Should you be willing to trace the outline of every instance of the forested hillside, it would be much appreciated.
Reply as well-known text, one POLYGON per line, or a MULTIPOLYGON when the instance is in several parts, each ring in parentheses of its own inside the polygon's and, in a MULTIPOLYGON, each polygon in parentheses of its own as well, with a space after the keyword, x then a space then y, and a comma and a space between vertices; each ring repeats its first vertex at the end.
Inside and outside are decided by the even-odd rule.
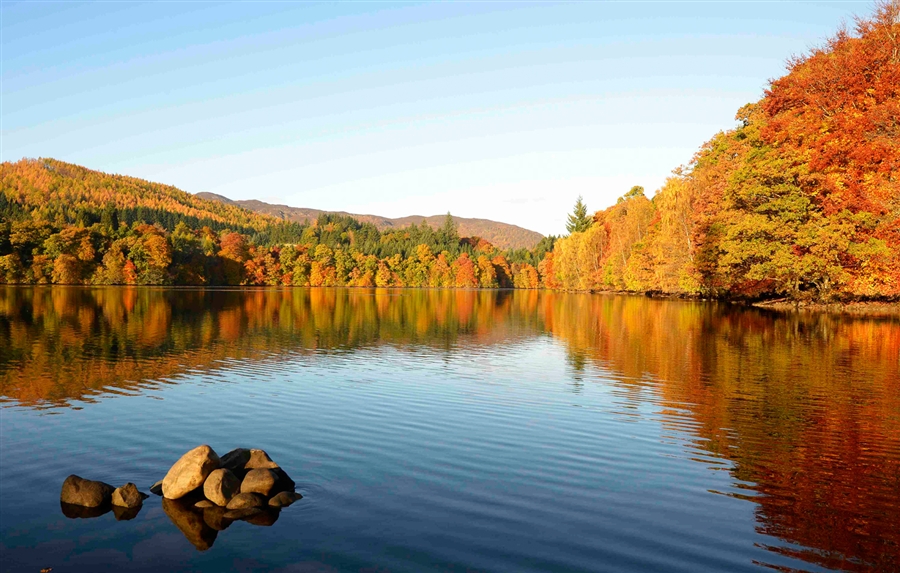
MULTIPOLYGON (((311 223, 324 214, 333 214, 351 217, 363 223, 370 223, 381 231, 395 231, 414 225, 420 225, 424 220, 435 230, 443 224, 444 215, 420 216, 409 216, 398 218, 390 218, 376 215, 358 214, 343 212, 328 212, 317 209, 293 207, 284 205, 272 204, 257 200, 234 200, 212 193, 202 192, 195 196, 238 206, 252 211, 299 223, 311 223)), ((454 217, 460 235, 480 237, 501 249, 533 249, 544 237, 539 233, 515 225, 484 219, 458 217, 454 217)))
POLYGON ((826 300, 900 297, 900 2, 882 2, 872 18, 858 21, 852 31, 842 30, 820 48, 789 62, 789 74, 772 82, 761 100, 738 111, 739 127, 716 135, 649 200, 638 187, 622 197, 616 205, 595 214, 591 227, 560 240, 546 264, 554 269, 543 277, 545 286, 572 289, 677 293, 753 299, 782 296, 826 300))
POLYGON ((198 198, 175 188, 128 177, 105 174, 48 158, 1 164, 0 177, 0 282, 14 284, 126 284, 356 286, 538 287, 539 281, 535 265, 552 246, 552 239, 544 240, 537 249, 503 252, 479 237, 460 237, 454 219, 448 215, 437 229, 426 223, 382 232, 373 225, 347 216, 323 214, 310 223, 300 224, 251 212, 241 207, 198 198))

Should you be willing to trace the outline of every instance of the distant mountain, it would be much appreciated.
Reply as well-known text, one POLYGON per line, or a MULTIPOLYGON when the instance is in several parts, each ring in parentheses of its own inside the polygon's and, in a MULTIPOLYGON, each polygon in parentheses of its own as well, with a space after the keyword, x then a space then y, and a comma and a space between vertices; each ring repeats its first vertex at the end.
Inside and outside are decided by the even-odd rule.
MULTIPOLYGON (((444 221, 446 215, 418 216, 414 215, 400 218, 390 218, 374 215, 349 213, 340 211, 326 211, 309 208, 292 207, 284 205, 272 204, 256 200, 233 200, 213 193, 201 192, 194 195, 199 198, 241 207, 254 212, 301 223, 314 220, 323 213, 333 213, 350 216, 362 222, 374 224, 379 230, 404 228, 413 224, 419 225, 424 219, 432 228, 438 228, 444 221)), ((454 216, 460 236, 468 237, 475 236, 482 238, 501 249, 514 248, 532 248, 544 237, 539 233, 510 224, 484 219, 465 218, 454 216)))

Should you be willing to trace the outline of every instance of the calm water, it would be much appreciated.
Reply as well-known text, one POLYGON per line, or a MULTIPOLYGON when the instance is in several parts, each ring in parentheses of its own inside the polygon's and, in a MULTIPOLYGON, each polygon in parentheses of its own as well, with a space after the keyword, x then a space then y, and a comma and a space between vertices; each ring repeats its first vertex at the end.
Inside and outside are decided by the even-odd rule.
POLYGON ((757 571, 900 571, 900 322, 895 318, 852 318, 823 315, 780 315, 713 304, 609 296, 524 292, 305 289, 236 291, 0 287, 0 565, 3 571, 236 571, 320 572, 757 571), (270 528, 239 522, 218 533, 211 548, 199 552, 177 528, 153 495, 135 519, 118 521, 112 512, 93 519, 69 519, 60 512, 59 486, 70 472, 119 485, 131 480, 146 491, 181 453, 203 442, 222 453, 239 446, 264 448, 293 476, 304 499, 284 511, 270 528))

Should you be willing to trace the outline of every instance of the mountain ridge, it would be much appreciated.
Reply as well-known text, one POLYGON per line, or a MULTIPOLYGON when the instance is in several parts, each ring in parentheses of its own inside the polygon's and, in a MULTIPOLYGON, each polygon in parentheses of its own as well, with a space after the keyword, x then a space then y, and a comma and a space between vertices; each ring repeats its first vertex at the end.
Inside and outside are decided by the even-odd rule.
MULTIPOLYGON (((435 215, 427 216, 413 215, 395 218, 369 214, 359 214, 342 211, 333 211, 268 203, 254 199, 244 200, 234 200, 224 196, 208 192, 199 192, 194 195, 199 198, 244 208, 253 212, 299 223, 314 221, 319 215, 328 213, 353 217, 361 222, 373 224, 381 231, 388 229, 396 230, 426 221, 431 227, 437 229, 444 221, 446 215, 435 215)), ((485 240, 501 249, 533 248, 544 236, 540 233, 512 224, 480 218, 469 218, 453 216, 461 236, 474 236, 485 240)))

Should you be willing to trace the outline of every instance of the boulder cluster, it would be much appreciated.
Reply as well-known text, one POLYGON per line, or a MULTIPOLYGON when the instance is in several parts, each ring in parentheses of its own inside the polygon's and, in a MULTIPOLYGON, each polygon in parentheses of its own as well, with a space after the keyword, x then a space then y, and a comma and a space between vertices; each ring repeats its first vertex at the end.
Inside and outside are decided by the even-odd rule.
MULTIPOLYGON (((164 478, 151 486, 149 491, 163 497, 162 506, 167 515, 197 549, 204 550, 212 546, 218 532, 225 529, 236 519, 257 525, 268 526, 275 522, 281 509, 302 498, 295 490, 295 483, 281 467, 263 450, 239 448, 231 451, 220 458, 209 445, 201 445, 185 453, 168 471, 164 478)), ((95 517, 113 509, 117 519, 130 519, 137 515, 146 496, 131 482, 117 489, 103 482, 88 480, 72 474, 64 482, 61 494, 62 512, 69 517, 95 517)))
POLYGON ((118 488, 112 486, 103 482, 84 479, 74 474, 67 477, 62 486, 60 501, 63 513, 69 518, 85 518, 96 517, 112 510, 115 514, 117 520, 125 520, 134 518, 142 507, 143 501, 149 496, 139 491, 136 485, 130 482, 118 488))
POLYGON ((240 511, 255 508, 273 507, 280 508, 291 504, 302 496, 294 492, 295 483, 281 467, 263 450, 239 448, 231 451, 220 458, 208 445, 201 445, 185 453, 170 469, 163 480, 151 486, 151 492, 161 494, 165 499, 176 500, 188 497, 200 497, 193 505, 200 508, 224 507, 232 513, 230 518, 239 519, 240 511))

